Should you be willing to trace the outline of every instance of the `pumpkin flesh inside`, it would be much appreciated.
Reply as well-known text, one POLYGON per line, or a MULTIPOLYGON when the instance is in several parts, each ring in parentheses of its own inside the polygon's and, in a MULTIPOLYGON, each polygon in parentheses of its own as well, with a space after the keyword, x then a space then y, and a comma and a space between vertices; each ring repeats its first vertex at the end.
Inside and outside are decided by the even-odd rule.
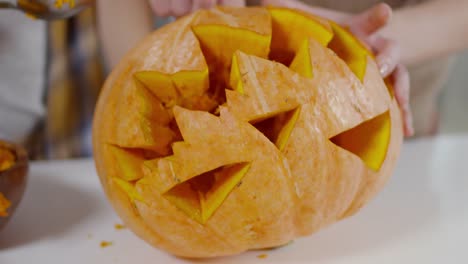
POLYGON ((242 163, 226 166, 224 166, 195 177, 172 188, 164 194, 165 198, 172 202, 189 216, 200 223, 205 223, 211 216, 237 184, 239 184, 249 168, 249 163, 242 163))
POLYGON ((289 65, 292 60, 299 49, 305 38, 312 38, 316 40, 320 43, 325 46, 329 43, 333 36, 329 23, 318 17, 295 10, 283 8, 272 7, 268 9, 272 18, 272 29, 273 33, 272 42, 272 48, 270 56, 270 59, 277 61, 285 65, 289 65))
POLYGON ((358 78, 361 82, 364 78, 364 76, 366 71, 367 57, 373 54, 357 39, 350 32, 344 28, 340 26, 335 23, 331 22, 331 24, 333 31, 333 38, 329 44, 329 48, 333 50, 341 59, 345 61, 358 78))

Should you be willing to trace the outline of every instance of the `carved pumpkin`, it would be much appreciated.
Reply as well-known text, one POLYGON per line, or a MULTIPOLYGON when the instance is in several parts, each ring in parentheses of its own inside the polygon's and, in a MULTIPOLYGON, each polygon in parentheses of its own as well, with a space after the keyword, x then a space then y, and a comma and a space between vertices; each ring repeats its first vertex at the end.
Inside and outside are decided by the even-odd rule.
POLYGON ((136 234, 154 246, 183 257, 211 257, 237 254, 246 250, 275 247, 286 244, 296 238, 310 234, 358 211, 381 189, 392 172, 402 143, 402 127, 398 105, 380 75, 371 52, 345 29, 330 21, 289 9, 250 7, 246 8, 219 8, 198 11, 156 31, 145 39, 124 58, 107 79, 96 108, 93 137, 96 167, 106 194, 119 215, 136 234))

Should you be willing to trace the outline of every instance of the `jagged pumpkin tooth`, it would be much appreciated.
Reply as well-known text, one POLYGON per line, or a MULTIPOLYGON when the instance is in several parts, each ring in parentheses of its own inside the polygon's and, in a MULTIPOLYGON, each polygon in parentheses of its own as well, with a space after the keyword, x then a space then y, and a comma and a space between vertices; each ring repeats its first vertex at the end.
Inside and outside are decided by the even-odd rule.
POLYGON ((106 139, 107 142, 121 147, 134 148, 139 148, 151 150, 162 155, 168 153, 170 144, 177 135, 168 127, 173 115, 163 107, 161 101, 157 98, 147 89, 136 81, 125 90, 123 96, 117 100, 121 102, 116 110, 117 115, 108 114, 119 121, 112 125, 115 126, 113 131, 106 139))
POLYGON ((329 43, 333 36, 333 32, 328 22, 322 18, 297 10, 275 7, 269 7, 268 10, 272 17, 272 41, 270 58, 286 65, 289 65, 296 53, 300 48, 304 40, 308 38, 312 38, 325 46, 329 43))
POLYGON ((184 101, 188 98, 199 96, 203 96, 209 86, 209 82, 208 69, 200 71, 183 71, 172 74, 166 74, 155 71, 143 71, 135 73, 135 77, 142 83, 168 107, 174 106, 175 104, 183 105, 184 101))
POLYGON ((206 99, 206 92, 209 87, 209 74, 208 67, 198 40, 192 31, 191 27, 195 18, 195 14, 179 20, 180 24, 175 28, 171 23, 157 31, 154 35, 149 37, 153 42, 151 49, 148 49, 142 64, 134 68, 138 69, 133 75, 158 98, 166 107, 171 107, 177 104, 189 107, 193 109, 208 110, 214 107, 210 104, 190 104, 191 101, 202 100, 206 99))
POLYGON ((301 108, 299 107, 286 114, 288 115, 284 118, 287 120, 280 120, 282 121, 281 126, 282 124, 282 127, 279 131, 279 133, 275 143, 278 148, 282 151, 284 150, 287 143, 290 137, 292 132, 296 125, 297 121, 299 117, 301 108))
POLYGON ((171 75, 164 74, 156 71, 143 71, 135 73, 135 78, 137 79, 145 86, 162 102, 166 105, 170 105, 172 103, 174 106, 180 95, 177 90, 172 79, 173 79, 171 75))
POLYGON ((200 12, 194 22, 192 29, 199 40, 204 54, 211 71, 216 78, 229 84, 229 73, 233 54, 237 50, 262 57, 267 58, 270 49, 271 35, 271 19, 270 15, 266 10, 259 8, 254 8, 240 12, 235 8, 230 8, 226 7, 222 8, 218 7, 200 12))
POLYGON ((232 85, 237 82, 238 87, 242 87, 243 92, 233 91, 227 91, 226 94, 228 107, 236 116, 252 123, 256 123, 261 121, 297 108, 299 102, 298 97, 304 100, 313 100, 315 92, 312 81, 300 77, 299 75, 280 63, 267 60, 259 57, 246 54, 242 52, 235 52, 235 59, 236 64, 232 67, 237 69, 231 72, 232 85), (304 86, 309 86, 310 89, 297 89, 304 86))
POLYGON ((309 39, 305 39, 296 54, 292 62, 291 63, 289 68, 294 71, 307 78, 312 78, 313 76, 313 71, 312 64, 310 56, 309 47, 309 39))
POLYGON ((179 184, 173 188, 163 194, 163 197, 167 199, 175 206, 184 213, 194 220, 201 223, 203 221, 202 218, 201 206, 200 202, 199 195, 193 188, 190 184, 179 184))
POLYGON ((202 214, 202 222, 205 223, 213 215, 216 210, 224 201, 229 194, 241 181, 252 165, 249 163, 241 163, 223 167, 221 171, 214 175, 214 182, 211 188, 206 191, 205 193, 199 192, 200 196, 200 202, 202 214))
POLYGON ((243 82, 242 82, 241 78, 242 78, 239 67, 238 59, 236 53, 233 56, 232 61, 230 77, 230 87, 234 90, 240 93, 240 94, 244 94, 243 82))
POLYGON ((345 61, 353 72, 358 78, 359 80, 363 81, 365 73, 366 73, 367 59, 368 56, 373 56, 371 51, 366 48, 363 43, 347 30, 336 23, 330 22, 334 33, 333 38, 329 44, 328 47, 334 51, 339 57, 345 61))
POLYGON ((134 150, 126 149, 113 145, 109 145, 109 151, 114 155, 116 165, 119 167, 119 175, 123 180, 128 181, 134 181, 142 178, 143 174, 141 170, 142 165, 144 160, 143 153, 141 153, 141 150, 134 150))
POLYGON ((122 191, 126 193, 128 197, 132 202, 137 201, 145 203, 146 202, 140 193, 136 190, 135 185, 124 180, 119 178, 112 178, 113 181, 122 191))

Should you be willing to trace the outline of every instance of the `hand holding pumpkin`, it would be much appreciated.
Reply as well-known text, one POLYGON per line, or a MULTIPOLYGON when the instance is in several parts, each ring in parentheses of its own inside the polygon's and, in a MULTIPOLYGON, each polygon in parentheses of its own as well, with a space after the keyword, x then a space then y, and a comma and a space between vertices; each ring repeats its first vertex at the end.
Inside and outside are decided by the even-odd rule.
POLYGON ((394 40, 386 38, 378 34, 379 30, 386 26, 390 19, 392 12, 391 8, 385 4, 379 4, 357 15, 344 19, 344 24, 349 26, 350 30, 357 36, 363 40, 373 51, 376 55, 376 61, 383 77, 387 77, 395 92, 395 96, 400 106, 402 112, 404 123, 404 132, 406 136, 410 136, 414 134, 412 115, 409 103, 410 89, 409 73, 404 65, 400 63, 401 54, 399 45, 394 40))
POLYGON ((301 10, 324 17, 331 19, 347 27, 369 47, 374 53, 382 76, 388 79, 395 92, 396 97, 402 112, 404 123, 404 131, 406 136, 410 136, 414 134, 412 115, 409 103, 409 93, 410 85, 408 72, 405 66, 401 64, 400 47, 396 41, 386 38, 379 34, 379 31, 387 25, 392 15, 392 9, 386 4, 378 4, 358 14, 354 15, 317 7, 313 7, 296 0, 263 0, 261 4, 266 5, 282 6, 301 10))

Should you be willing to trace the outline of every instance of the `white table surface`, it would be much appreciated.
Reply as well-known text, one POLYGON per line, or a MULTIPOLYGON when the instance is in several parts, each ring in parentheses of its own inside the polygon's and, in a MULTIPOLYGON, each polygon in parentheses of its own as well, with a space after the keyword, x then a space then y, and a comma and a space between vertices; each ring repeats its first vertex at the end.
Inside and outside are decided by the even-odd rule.
MULTIPOLYGON (((214 260, 210 263, 322 263, 331 264, 438 263, 468 263, 468 134, 417 140, 405 143, 396 172, 384 190, 366 207, 353 217, 338 223, 310 237, 297 240, 290 246, 271 251, 254 251, 235 257, 214 260), (257 256, 264 253, 268 256, 262 259, 257 256)), ((117 231, 113 225, 121 223, 103 195, 92 161, 88 159, 57 162, 41 162, 32 164, 28 189, 14 219, 0 235, 0 264, 59 263, 81 264, 128 263, 142 264, 151 263, 188 263, 149 246, 126 229, 117 231), (99 243, 104 240, 114 242, 110 247, 101 248, 99 243)))

